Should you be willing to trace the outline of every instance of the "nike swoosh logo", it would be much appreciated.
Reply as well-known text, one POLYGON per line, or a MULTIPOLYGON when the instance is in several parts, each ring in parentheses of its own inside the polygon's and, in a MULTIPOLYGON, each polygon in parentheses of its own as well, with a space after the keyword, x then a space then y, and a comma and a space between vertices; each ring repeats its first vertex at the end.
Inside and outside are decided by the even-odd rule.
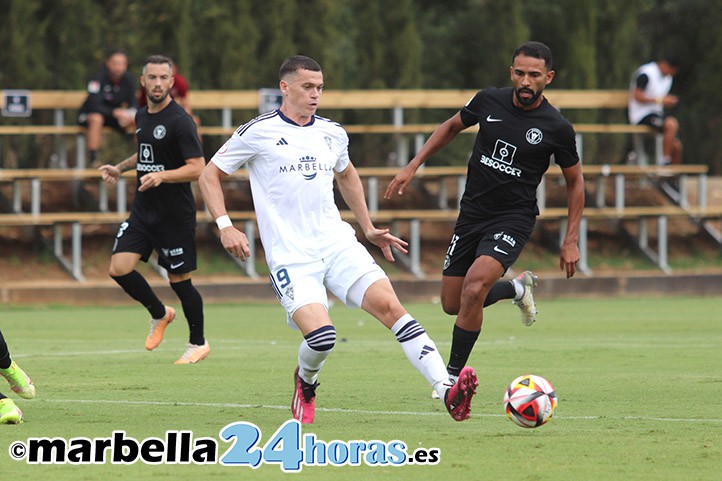
POLYGON ((172 264, 170 265, 170 269, 175 269, 183 265, 184 263, 184 261, 177 264, 172 264))
POLYGON ((486 119, 487 122, 500 122, 504 120, 502 119, 500 119, 494 118, 490 115, 488 115, 486 119))
POLYGON ((505 255, 509 255, 508 253, 501 249, 497 246, 496 247, 495 245, 493 250, 500 253, 505 255))

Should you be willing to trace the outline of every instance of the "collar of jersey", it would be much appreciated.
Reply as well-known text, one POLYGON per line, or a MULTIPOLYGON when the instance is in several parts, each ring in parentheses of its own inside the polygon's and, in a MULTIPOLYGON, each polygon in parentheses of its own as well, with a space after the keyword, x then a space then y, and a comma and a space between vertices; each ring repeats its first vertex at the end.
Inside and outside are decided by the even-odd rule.
POLYGON ((301 126, 295 122, 284 115, 280 110, 281 109, 276 110, 281 119, 290 124, 295 126, 304 127, 308 127, 314 124, 316 116, 314 114, 311 118, 310 122, 302 126, 301 126))

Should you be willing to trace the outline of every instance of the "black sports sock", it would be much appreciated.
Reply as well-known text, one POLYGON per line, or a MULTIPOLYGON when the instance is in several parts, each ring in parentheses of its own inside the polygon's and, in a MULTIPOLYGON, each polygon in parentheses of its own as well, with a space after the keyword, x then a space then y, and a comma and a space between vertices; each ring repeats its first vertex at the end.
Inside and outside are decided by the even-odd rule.
POLYGON ((154 319, 160 319, 164 317, 166 313, 164 305, 157 297, 150 286, 140 273, 135 270, 123 276, 111 276, 123 289, 129 296, 143 305, 154 319))
POLYGON ((92 165, 95 161, 97 157, 97 151, 95 150, 89 150, 89 164, 92 165))
POLYGON ((484 302, 483 307, 487 307, 503 299, 513 299, 516 295, 516 291, 512 281, 497 281, 490 289, 484 302))
POLYGON ((453 376, 459 376, 461 370, 466 364, 476 341, 480 335, 480 331, 470 331, 463 329, 456 325, 454 325, 451 351, 447 368, 447 372, 453 376))
POLYGON ((205 343, 204 332, 204 322, 203 301, 201 296, 197 289, 192 284, 191 278, 184 281, 170 284, 172 288, 181 302, 184 313, 188 323, 190 333, 189 342, 196 345, 202 345, 205 343))
POLYGON ((9 368, 12 363, 8 348, 1 331, 0 332, 0 368, 5 369, 9 368))

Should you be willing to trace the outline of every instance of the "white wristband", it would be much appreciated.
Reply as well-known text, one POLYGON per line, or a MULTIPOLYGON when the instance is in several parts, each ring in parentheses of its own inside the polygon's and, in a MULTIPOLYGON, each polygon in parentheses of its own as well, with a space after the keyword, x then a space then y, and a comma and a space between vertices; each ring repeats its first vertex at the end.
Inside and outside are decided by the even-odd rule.
POLYGON ((232 222, 229 216, 227 215, 223 215, 219 217, 218 217, 215 221, 219 229, 220 230, 225 229, 224 228, 232 226, 232 222))

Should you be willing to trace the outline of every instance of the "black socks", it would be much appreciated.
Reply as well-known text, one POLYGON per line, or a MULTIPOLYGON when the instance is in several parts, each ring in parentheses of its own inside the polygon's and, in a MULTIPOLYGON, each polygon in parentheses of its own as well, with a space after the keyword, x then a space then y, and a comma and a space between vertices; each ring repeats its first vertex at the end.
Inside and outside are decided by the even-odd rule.
POLYGON ((193 285, 190 278, 186 280, 176 283, 170 283, 171 287, 181 302, 183 310, 189 326, 190 335, 189 342, 195 345, 202 345, 205 343, 204 332, 204 322, 203 301, 201 295, 193 285))
POLYGON ((469 331, 454 325, 452 339, 452 344, 451 351, 447 368, 449 375, 458 377, 462 368, 465 366, 476 341, 480 335, 480 331, 469 331))
POLYGON ((140 273, 135 270, 123 276, 111 276, 123 289, 129 296, 143 305, 154 319, 160 319, 164 317, 166 312, 163 303, 157 297, 150 286, 140 273))

